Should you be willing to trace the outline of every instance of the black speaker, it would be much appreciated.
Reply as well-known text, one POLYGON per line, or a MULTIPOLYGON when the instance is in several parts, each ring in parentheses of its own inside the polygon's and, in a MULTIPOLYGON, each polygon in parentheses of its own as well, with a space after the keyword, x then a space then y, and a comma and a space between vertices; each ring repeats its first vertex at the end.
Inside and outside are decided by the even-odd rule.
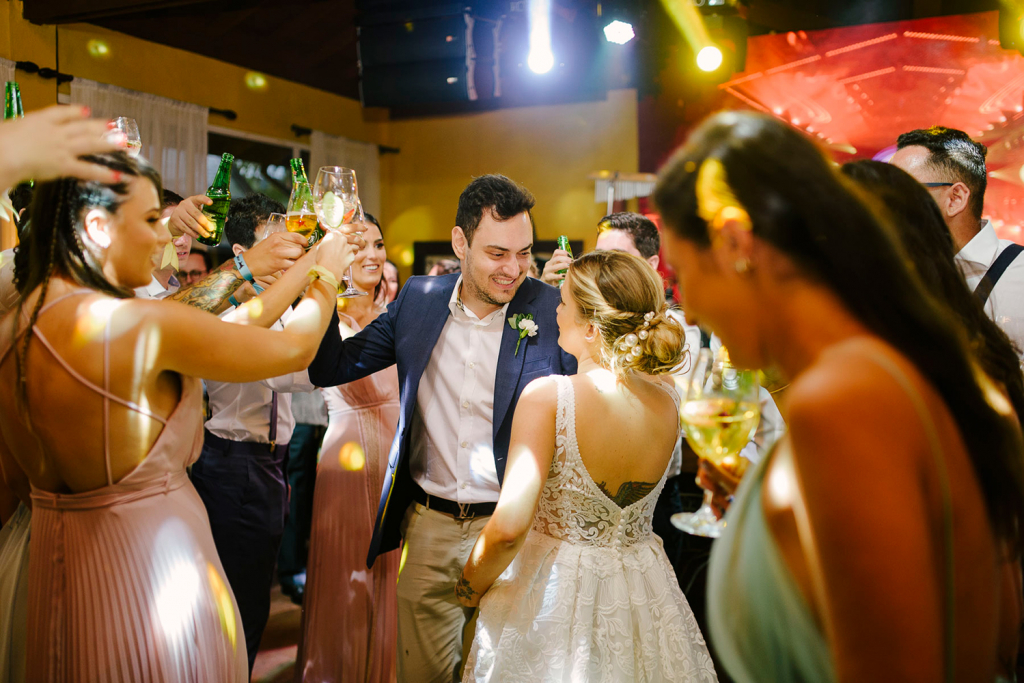
POLYGON ((361 100, 365 106, 397 107, 421 104, 464 102, 493 98, 497 85, 494 70, 496 42, 494 37, 496 22, 478 14, 464 4, 427 2, 414 6, 383 0, 370 0, 370 12, 360 16, 358 32, 361 100))
POLYGON ((455 15, 428 18, 395 23, 363 25, 359 29, 359 54, 360 64, 364 69, 384 65, 441 60, 466 59, 468 43, 472 40, 471 29, 473 24, 468 15, 460 13, 455 15))

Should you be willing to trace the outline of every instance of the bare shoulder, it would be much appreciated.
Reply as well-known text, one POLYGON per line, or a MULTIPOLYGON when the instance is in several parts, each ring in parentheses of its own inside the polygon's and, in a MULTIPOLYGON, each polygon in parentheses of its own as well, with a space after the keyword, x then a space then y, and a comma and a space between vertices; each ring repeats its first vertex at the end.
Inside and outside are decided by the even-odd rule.
POLYGON ((533 380, 526 386, 521 395, 517 408, 524 406, 540 409, 548 407, 553 411, 557 403, 557 382, 554 376, 544 376, 533 380))
POLYGON ((794 458, 799 462, 807 458, 821 457, 823 450, 834 464, 840 464, 834 459, 853 458, 861 465, 868 464, 872 459, 890 457, 894 450, 914 449, 923 442, 924 437, 913 401, 906 389, 892 372, 872 356, 883 356, 916 384, 922 381, 911 363, 882 342, 871 342, 876 348, 871 356, 850 346, 829 351, 793 383, 788 396, 789 408, 788 422, 794 448, 794 458))

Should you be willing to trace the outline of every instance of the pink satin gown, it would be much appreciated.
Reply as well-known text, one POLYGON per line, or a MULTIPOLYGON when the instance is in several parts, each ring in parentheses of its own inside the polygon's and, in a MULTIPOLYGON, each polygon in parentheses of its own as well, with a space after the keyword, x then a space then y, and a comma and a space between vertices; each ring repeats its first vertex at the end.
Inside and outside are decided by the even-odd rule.
MULTIPOLYGON (((184 471, 199 455, 202 443, 202 395, 199 379, 181 376, 182 392, 179 403, 167 421, 85 379, 56 352, 36 325, 33 341, 37 353, 54 360, 47 371, 66 374, 103 397, 106 409, 113 400, 164 425, 146 458, 132 472, 115 483, 110 478, 109 450, 106 454, 107 486, 77 494, 57 494, 33 489, 27 620, 27 681, 44 683, 77 683, 83 681, 141 683, 173 681, 243 683, 248 673, 245 640, 234 597, 225 577, 212 537, 205 507, 184 471)), ((107 438, 106 425, 102 433, 81 435, 85 439, 107 438)), ((66 296, 91 292, 77 292, 61 297, 42 309, 41 314, 66 296)), ((105 332, 105 353, 109 354, 109 324, 105 332)), ((0 345, 0 363, 7 353, 0 345)))
MULTIPOLYGON (((400 416, 398 369, 392 367, 346 385, 322 390, 329 410, 329 424, 320 455, 315 488, 302 631, 296 668, 296 680, 302 683, 392 683, 396 678, 397 606, 396 592, 401 551, 394 551, 378 557, 371 571, 365 564, 387 465, 388 454, 400 416)), ((358 331, 355 322, 343 314, 346 323, 358 331)))

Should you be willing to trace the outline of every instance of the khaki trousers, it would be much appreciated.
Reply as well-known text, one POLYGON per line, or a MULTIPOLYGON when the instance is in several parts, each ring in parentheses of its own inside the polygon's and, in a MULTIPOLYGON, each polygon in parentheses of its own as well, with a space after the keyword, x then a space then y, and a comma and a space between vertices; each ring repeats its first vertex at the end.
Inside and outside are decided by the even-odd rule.
POLYGON ((414 501, 407 510, 403 522, 404 546, 407 550, 397 589, 398 613, 398 683, 451 683, 458 680, 464 651, 463 632, 476 609, 463 607, 455 598, 454 587, 477 539, 489 517, 480 517, 458 522, 452 516, 426 508, 414 501))

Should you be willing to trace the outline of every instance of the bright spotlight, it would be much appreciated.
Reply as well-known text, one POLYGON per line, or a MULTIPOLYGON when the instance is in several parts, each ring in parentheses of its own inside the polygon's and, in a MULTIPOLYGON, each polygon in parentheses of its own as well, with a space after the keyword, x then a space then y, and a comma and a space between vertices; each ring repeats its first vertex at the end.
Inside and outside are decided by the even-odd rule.
POLYGON ((712 72, 719 68, 723 62, 723 55, 720 49, 715 46, 706 46, 699 51, 696 58, 697 66, 702 70, 706 72, 712 72))
POLYGON ((544 74, 551 70, 554 64, 554 57, 550 50, 531 50, 528 56, 528 65, 531 70, 538 74, 544 74))
POLYGON ((551 32, 550 28, 551 12, 551 0, 529 0, 528 12, 529 26, 529 52, 527 62, 530 69, 539 74, 547 73, 554 66, 554 58, 551 48, 551 32))
POLYGON ((608 41, 614 43, 621 45, 627 43, 635 37, 634 29, 631 24, 618 20, 614 20, 604 27, 603 31, 608 41))

